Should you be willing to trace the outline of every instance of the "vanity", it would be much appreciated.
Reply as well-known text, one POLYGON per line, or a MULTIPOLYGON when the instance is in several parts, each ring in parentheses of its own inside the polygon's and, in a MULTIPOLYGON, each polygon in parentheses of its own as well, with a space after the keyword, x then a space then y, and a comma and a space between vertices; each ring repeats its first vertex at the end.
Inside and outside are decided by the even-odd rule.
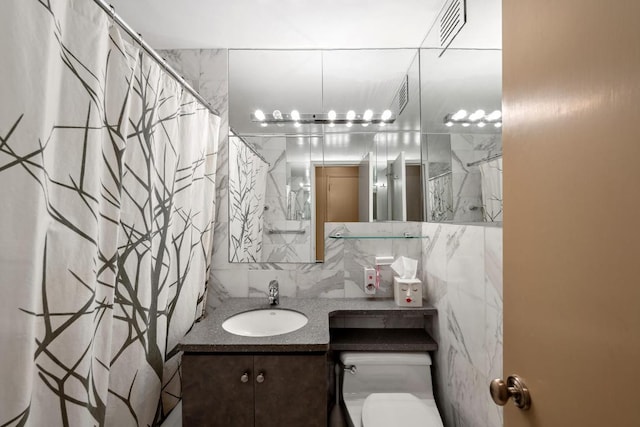
POLYGON ((183 425, 188 426, 314 426, 323 427, 327 426, 328 410, 332 403, 333 353, 339 351, 432 351, 438 348, 431 335, 431 325, 437 309, 427 305, 417 308, 397 307, 392 299, 320 299, 282 298, 278 306, 271 306, 262 298, 231 298, 201 321, 186 335, 180 345, 182 351, 183 425), (267 316, 270 311, 288 310, 303 314, 307 319, 307 323, 295 331, 279 335, 257 337, 237 335, 227 332, 221 325, 228 319, 238 314, 262 309, 267 316))

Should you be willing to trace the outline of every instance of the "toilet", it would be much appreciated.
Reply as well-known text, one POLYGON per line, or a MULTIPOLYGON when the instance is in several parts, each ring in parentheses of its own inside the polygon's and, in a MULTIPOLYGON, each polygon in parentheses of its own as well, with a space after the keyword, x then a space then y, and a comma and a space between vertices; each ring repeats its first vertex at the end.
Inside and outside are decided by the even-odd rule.
POLYGON ((431 356, 427 353, 345 352, 340 355, 342 373, 342 399, 347 412, 347 422, 352 427, 444 427, 434 399, 431 376, 431 356))

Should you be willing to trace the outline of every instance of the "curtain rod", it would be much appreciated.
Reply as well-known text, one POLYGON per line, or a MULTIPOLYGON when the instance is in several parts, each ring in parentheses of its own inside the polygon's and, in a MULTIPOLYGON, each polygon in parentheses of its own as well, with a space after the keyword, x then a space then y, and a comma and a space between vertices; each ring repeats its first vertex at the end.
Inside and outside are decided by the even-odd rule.
POLYGON ((150 46, 143 40, 141 35, 137 33, 118 15, 117 15, 113 6, 109 5, 103 0, 94 0, 95 3, 102 9, 131 37, 169 74, 176 79, 179 84, 190 93, 204 106, 215 115, 220 117, 219 112, 215 110, 205 98, 204 98, 176 71, 150 46))
POLYGON ((236 133, 231 129, 230 130, 231 136, 234 137, 238 138, 244 145, 258 157, 269 166, 271 166, 270 162, 269 162, 249 143, 241 136, 236 133))
POLYGON ((467 167, 478 165, 482 163, 486 162, 502 157, 502 153, 498 153, 479 160, 477 161, 467 163, 467 167))

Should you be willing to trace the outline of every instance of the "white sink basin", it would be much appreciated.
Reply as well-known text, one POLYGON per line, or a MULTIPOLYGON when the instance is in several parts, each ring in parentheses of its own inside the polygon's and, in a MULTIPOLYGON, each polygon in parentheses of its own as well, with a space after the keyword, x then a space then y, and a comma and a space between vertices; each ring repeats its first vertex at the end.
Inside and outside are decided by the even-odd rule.
POLYGON ((296 311, 285 309, 259 309, 245 312, 234 315, 225 320, 222 324, 223 329, 232 334, 251 337, 262 337, 278 335, 292 332, 301 328, 308 323, 308 318, 303 314, 296 311))

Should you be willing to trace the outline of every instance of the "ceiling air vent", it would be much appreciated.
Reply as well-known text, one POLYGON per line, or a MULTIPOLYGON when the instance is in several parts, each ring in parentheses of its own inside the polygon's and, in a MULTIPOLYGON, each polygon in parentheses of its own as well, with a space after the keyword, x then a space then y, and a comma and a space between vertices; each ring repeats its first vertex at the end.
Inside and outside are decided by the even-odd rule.
POLYGON ((465 0, 447 0, 444 5, 438 17, 440 42, 440 46, 442 49, 439 56, 443 54, 465 24, 466 22, 466 7, 465 0))
POLYGON ((409 95, 408 82, 408 75, 405 75, 396 95, 395 99, 397 100, 397 109, 398 113, 397 115, 401 114, 408 103, 409 99, 408 100, 409 95))

